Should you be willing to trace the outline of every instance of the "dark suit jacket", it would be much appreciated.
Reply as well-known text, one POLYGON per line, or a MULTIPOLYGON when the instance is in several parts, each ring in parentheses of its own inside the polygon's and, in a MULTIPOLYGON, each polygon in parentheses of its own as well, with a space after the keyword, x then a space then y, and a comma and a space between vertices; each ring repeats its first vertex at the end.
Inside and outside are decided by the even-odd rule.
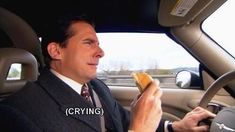
MULTIPOLYGON (((0 130, 21 131, 28 132, 26 131, 38 132, 42 131, 51 132, 75 132, 82 131, 86 132, 101 131, 99 115, 86 115, 76 114, 66 115, 66 108, 82 108, 95 107, 88 103, 70 87, 54 75, 47 69, 44 69, 36 82, 29 82, 18 92, 2 102, 0 108, 0 130)), ((119 105, 112 96, 108 88, 104 83, 97 79, 93 79, 95 80, 90 81, 89 85, 98 95, 103 107, 105 119, 106 129, 110 131, 120 132, 128 130, 129 122, 129 112, 119 105)), ((163 123, 160 123, 159 131, 163 131, 163 123)))

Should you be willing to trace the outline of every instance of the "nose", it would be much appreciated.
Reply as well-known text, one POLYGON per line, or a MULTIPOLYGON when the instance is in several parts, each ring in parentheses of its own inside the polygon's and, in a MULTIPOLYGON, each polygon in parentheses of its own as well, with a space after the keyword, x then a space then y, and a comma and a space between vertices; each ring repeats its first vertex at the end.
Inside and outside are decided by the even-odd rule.
POLYGON ((97 51, 95 56, 99 58, 102 58, 104 56, 104 52, 102 48, 98 45, 97 47, 97 51))

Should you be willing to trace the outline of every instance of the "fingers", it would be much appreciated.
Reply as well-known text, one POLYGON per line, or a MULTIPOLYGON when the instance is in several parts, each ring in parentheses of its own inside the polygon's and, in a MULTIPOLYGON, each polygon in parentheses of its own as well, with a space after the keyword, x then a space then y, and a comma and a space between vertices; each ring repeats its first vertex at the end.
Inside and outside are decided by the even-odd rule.
POLYGON ((198 116, 198 120, 203 120, 201 119, 210 118, 208 117, 212 118, 216 116, 215 114, 207 110, 200 107, 196 107, 195 109, 190 112, 190 114, 197 114, 198 116))
POLYGON ((132 104, 131 110, 131 114, 130 129, 134 130, 143 131, 155 131, 157 128, 159 123, 162 116, 161 102, 160 98, 162 94, 162 92, 158 86, 159 85, 155 82, 152 82, 143 92, 143 93, 138 96, 140 97, 135 98, 132 104))
POLYGON ((193 131, 198 132, 208 132, 209 130, 209 126, 205 125, 201 126, 195 127, 194 126, 193 131))
POLYGON ((152 82, 144 91, 143 93, 139 95, 135 98, 134 99, 131 104, 131 106, 135 105, 138 101, 139 103, 139 100, 143 100, 152 102, 152 101, 156 103, 157 104, 159 104, 159 101, 161 105, 161 101, 160 99, 162 95, 162 92, 157 84, 159 84, 159 82, 152 82))

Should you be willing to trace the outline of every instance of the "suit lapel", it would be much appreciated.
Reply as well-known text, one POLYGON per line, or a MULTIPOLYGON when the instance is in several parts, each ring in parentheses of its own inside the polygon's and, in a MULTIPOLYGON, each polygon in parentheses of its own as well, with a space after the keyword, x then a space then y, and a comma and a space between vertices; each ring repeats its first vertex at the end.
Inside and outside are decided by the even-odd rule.
POLYGON ((99 115, 91 114, 81 114, 81 112, 79 112, 71 114, 68 110, 71 109, 74 113, 75 107, 77 110, 77 108, 81 109, 82 108, 93 108, 93 106, 87 102, 86 101, 86 100, 79 95, 70 87, 68 85, 58 78, 47 69, 43 71, 39 77, 38 82, 38 84, 42 86, 43 90, 44 88, 45 90, 60 107, 61 112, 62 112, 68 116, 79 120, 83 122, 89 126, 97 131, 99 131, 101 130, 100 125, 100 119, 99 115))

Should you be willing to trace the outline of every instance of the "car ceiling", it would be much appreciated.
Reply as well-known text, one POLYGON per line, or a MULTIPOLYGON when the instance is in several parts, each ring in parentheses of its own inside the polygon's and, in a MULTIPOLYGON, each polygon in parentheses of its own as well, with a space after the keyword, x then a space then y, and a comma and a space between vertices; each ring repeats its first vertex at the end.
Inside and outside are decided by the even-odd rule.
POLYGON ((71 12, 81 14, 86 14, 94 20, 96 27, 97 32, 165 32, 168 28, 163 27, 158 23, 157 14, 159 2, 158 0, 81 0, 75 1, 67 0, 66 2, 58 1, 54 2, 32 1, 23 2, 23 1, 18 2, 10 0, 3 0, 0 2, 0 6, 14 13, 22 18, 36 31, 39 36, 43 33, 43 24, 46 23, 62 13, 66 13, 71 12))
MULTIPOLYGON (((85 14, 92 18, 95 23, 97 32, 152 32, 169 33, 169 27, 180 26, 189 23, 195 19, 212 1, 210 0, 196 0, 196 3, 193 7, 188 14, 183 17, 176 16, 171 14, 171 12, 178 4, 177 0, 112 0, 79 0, 53 1, 22 1, 18 2, 14 0, 1 0, 0 5, 2 7, 17 15, 27 22, 36 32, 38 36, 45 34, 44 25, 58 16, 62 14, 67 13, 85 14)), ((0 33, 1 36, 1 30, 0 33)))

